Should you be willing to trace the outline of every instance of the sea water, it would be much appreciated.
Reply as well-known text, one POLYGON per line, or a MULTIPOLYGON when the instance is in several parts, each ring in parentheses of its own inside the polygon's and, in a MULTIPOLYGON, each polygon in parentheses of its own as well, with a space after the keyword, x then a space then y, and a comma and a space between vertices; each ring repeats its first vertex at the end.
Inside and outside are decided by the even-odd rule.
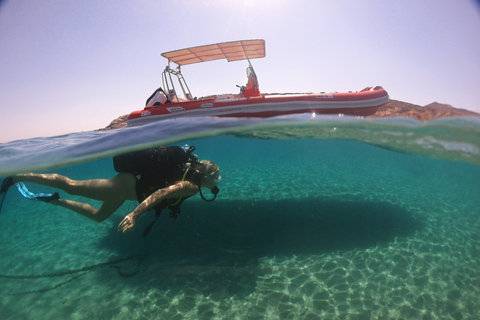
MULTIPOLYGON (((374 319, 478 319, 480 314, 480 121, 476 118, 450 118, 424 123, 406 119, 359 119, 347 117, 317 117, 303 115, 269 119, 188 119, 161 122, 141 127, 102 132, 87 132, 55 137, 16 141, 0 145, 0 177, 28 171, 58 173, 74 179, 110 178, 115 175, 111 157, 116 154, 162 144, 196 146, 196 155, 219 164, 222 178, 219 196, 209 204, 196 195, 185 202, 177 219, 162 214, 146 239, 141 233, 154 219, 153 212, 143 215, 133 233, 122 234, 117 231, 118 224, 138 203, 127 202, 105 222, 96 223, 60 207, 25 199, 12 187, 7 194, 0 217, 0 319, 374 319)), ((60 192, 62 198, 88 202, 96 207, 99 203, 60 192)), ((28 184, 33 192, 53 192, 50 188, 28 184)))

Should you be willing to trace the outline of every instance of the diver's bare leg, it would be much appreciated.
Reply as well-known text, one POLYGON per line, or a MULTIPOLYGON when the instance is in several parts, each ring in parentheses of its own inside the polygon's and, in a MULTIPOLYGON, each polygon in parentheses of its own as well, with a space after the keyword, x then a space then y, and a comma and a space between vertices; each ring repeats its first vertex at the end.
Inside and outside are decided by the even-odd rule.
POLYGON ((105 201, 114 199, 131 200, 136 200, 135 186, 136 182, 136 178, 131 174, 125 173, 121 173, 111 179, 96 179, 79 181, 57 174, 41 174, 29 173, 27 174, 21 174, 13 177, 13 182, 29 182, 51 187, 63 190, 72 195, 76 195, 100 201, 105 201))
POLYGON ((64 199, 59 199, 49 202, 52 204, 60 206, 68 209, 80 214, 97 222, 101 222, 109 217, 123 204, 124 200, 122 199, 109 200, 104 202, 98 210, 92 206, 88 204, 64 199))

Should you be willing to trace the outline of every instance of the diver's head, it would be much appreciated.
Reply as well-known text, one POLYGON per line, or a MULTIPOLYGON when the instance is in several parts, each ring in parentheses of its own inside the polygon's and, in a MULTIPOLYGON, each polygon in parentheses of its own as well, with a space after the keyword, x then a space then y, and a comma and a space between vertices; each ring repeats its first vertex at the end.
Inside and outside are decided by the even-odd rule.
POLYGON ((202 172, 203 174, 201 184, 202 187, 206 187, 210 189, 214 188, 220 181, 221 180, 219 167, 214 163, 211 161, 206 160, 202 160, 200 163, 202 164, 202 172))

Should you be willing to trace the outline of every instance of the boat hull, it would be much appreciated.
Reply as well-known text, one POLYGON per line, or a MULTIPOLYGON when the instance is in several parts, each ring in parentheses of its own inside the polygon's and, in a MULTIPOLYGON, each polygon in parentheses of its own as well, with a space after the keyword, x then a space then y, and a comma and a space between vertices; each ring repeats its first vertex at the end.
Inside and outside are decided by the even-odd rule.
POLYGON ((171 103, 132 112, 127 119, 128 126, 136 126, 158 121, 186 117, 202 117, 206 116, 225 117, 268 117, 291 114, 302 113, 329 114, 339 114, 359 116, 367 116, 373 114, 381 106, 389 101, 388 93, 380 86, 365 89, 359 92, 306 94, 286 94, 264 95, 257 97, 241 98, 235 99, 230 94, 229 98, 205 99, 171 103))

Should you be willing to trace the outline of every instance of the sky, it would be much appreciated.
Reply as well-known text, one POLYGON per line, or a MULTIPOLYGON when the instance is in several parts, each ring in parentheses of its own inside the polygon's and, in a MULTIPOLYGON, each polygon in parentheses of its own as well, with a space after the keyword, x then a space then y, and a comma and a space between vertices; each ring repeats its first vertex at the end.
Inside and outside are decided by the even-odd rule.
MULTIPOLYGON (((102 128, 118 117, 143 108, 146 100, 161 83, 161 73, 167 64, 161 53, 193 46, 246 39, 264 39, 266 43, 266 58, 252 60, 262 93, 358 91, 368 86, 381 85, 388 91, 390 98, 423 106, 433 102, 439 102, 480 113, 480 5, 474 0, 291 0, 105 0, 87 1, 65 0, 0 0, 0 143, 21 139, 53 136, 102 128)), ((246 84, 246 61, 228 62, 224 60, 185 66, 181 69, 194 96, 239 92, 236 86, 246 84)))

